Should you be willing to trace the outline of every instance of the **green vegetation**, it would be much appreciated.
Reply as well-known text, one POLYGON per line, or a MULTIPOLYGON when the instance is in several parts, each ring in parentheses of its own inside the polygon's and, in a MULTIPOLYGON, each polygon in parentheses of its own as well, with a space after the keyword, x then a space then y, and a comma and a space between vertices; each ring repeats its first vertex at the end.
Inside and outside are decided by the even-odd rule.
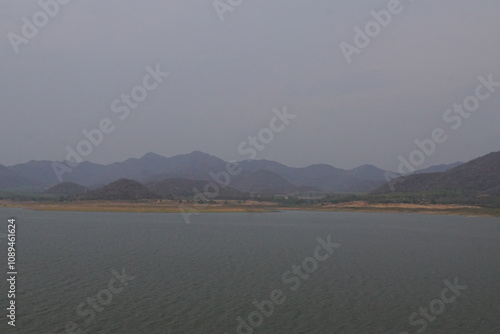
POLYGON ((439 204, 448 205, 452 204, 469 205, 491 208, 500 208, 500 196, 484 195, 479 195, 469 192, 464 192, 457 190, 433 190, 435 191, 417 192, 399 192, 380 194, 358 194, 336 195, 330 195, 325 197, 321 202, 334 204, 357 201, 365 201, 369 203, 374 203, 387 204, 391 203, 418 204, 424 205, 433 204, 439 204))
MULTIPOLYGON (((270 194, 245 194, 241 196, 232 196, 232 200, 238 201, 240 204, 248 200, 260 202, 271 202, 283 207, 303 207, 313 205, 337 204, 355 202, 365 202, 369 204, 407 204, 430 205, 438 204, 445 205, 457 204, 462 205, 479 206, 485 208, 500 209, 500 196, 484 195, 478 195, 455 190, 437 190, 424 192, 404 193, 399 192, 380 194, 368 194, 364 193, 354 194, 331 194, 321 198, 308 198, 293 196, 277 196, 270 194)), ((137 184, 128 184, 123 188, 123 181, 108 188, 103 191, 93 192, 83 195, 55 194, 36 192, 29 192, 18 190, 5 190, 0 192, 0 200, 10 200, 20 202, 69 202, 85 200, 131 200, 135 201, 151 199, 157 199, 161 201, 162 196, 155 196, 137 184)), ((192 203, 192 196, 180 196, 175 200, 181 204, 183 200, 187 203, 192 203)), ((226 200, 222 203, 228 204, 227 198, 216 198, 215 200, 226 200)), ((216 204, 214 200, 209 200, 207 204, 216 204)), ((197 201, 204 203, 201 199, 197 201)))
MULTIPOLYGON (((38 192, 13 191, 4 190, 0 192, 0 200, 9 200, 21 202, 34 201, 40 202, 55 201, 61 201, 61 195, 50 194, 46 194, 38 192)), ((68 200, 72 197, 70 196, 63 196, 63 201, 68 200)))

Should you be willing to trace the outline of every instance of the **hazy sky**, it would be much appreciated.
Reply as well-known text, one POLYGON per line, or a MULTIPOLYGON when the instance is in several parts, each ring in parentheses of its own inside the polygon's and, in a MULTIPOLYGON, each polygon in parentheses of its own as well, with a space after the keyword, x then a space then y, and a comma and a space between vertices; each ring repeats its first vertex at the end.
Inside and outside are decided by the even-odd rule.
POLYGON ((494 80, 500 82, 500 4, 499 0, 403 0, 389 23, 378 32, 372 29, 369 45, 353 55, 349 64, 340 47, 342 41, 355 46, 355 26, 362 28, 375 18, 369 12, 387 9, 389 1, 301 0, 245 0, 219 17, 212 0, 98 0, 70 1, 45 22, 36 1, 0 0, 0 116, 0 164, 9 165, 35 160, 64 160, 67 144, 74 148, 85 138, 81 131, 97 128, 102 119, 109 118, 115 127, 85 159, 99 163, 109 163, 154 152, 168 156, 199 150, 230 160, 246 159, 238 151, 239 144, 269 125, 275 108, 297 115, 257 156, 299 167, 321 162, 347 169, 368 163, 396 171, 399 156, 408 157, 417 147, 414 141, 430 138, 434 128, 441 128, 447 137, 426 160, 422 166, 468 160, 500 148, 500 87, 460 124, 442 119, 447 109, 475 93, 479 76, 493 75, 494 80), (123 121, 124 112, 114 113, 111 104, 143 83, 143 78, 158 65, 169 74, 123 121), (14 51, 11 32, 23 38, 23 16, 33 23, 33 14, 39 21, 38 33, 17 46, 19 53, 14 51))

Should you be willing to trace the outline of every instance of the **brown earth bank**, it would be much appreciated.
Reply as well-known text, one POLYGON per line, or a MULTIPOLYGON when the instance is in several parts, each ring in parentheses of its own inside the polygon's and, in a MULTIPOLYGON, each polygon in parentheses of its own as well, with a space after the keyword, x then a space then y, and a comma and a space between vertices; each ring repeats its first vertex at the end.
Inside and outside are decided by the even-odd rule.
POLYGON ((357 201, 333 204, 313 204, 289 206, 280 205, 274 202, 244 201, 215 201, 209 204, 202 204, 165 200, 121 201, 81 201, 59 202, 17 202, 3 199, 0 203, 0 207, 23 208, 38 211, 62 211, 97 212, 124 212, 147 213, 168 213, 191 212, 267 212, 288 210, 317 211, 372 212, 400 212, 434 214, 446 214, 468 216, 479 216, 500 217, 500 209, 492 209, 469 205, 417 204, 395 203, 370 203, 363 201, 357 201))

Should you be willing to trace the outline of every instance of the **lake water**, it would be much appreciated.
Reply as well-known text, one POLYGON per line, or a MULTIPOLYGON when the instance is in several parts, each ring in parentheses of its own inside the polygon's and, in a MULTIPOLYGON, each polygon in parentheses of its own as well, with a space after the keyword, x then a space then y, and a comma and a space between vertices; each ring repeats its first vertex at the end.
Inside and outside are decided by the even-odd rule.
MULTIPOLYGON (((15 328, 7 325, 6 310, 7 281, 3 279, 0 285, 2 316, 0 332, 25 334, 96 333, 145 334, 196 333, 362 333, 500 333, 500 219, 410 214, 299 212, 201 214, 186 225, 179 214, 82 213, 64 212, 36 212, 18 209, 1 209, 1 233, 6 233, 7 217, 17 217, 17 256, 18 270, 16 299, 17 315, 15 328)), ((6 239, 0 239, 2 272, 6 275, 6 239)))

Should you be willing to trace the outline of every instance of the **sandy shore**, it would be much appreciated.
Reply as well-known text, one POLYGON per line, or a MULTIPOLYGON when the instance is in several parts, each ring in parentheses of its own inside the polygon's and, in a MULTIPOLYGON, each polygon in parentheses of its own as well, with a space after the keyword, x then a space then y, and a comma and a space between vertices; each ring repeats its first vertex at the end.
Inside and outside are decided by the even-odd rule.
POLYGON ((179 213, 182 209, 186 212, 267 212, 289 210, 316 211, 373 212, 401 212, 435 214, 446 214, 468 216, 488 216, 500 217, 500 209, 488 209, 475 206, 459 205, 443 205, 439 204, 431 205, 407 204, 403 203, 379 204, 369 203, 360 201, 335 204, 323 204, 288 206, 281 206, 271 202, 246 201, 241 203, 237 201, 219 201, 213 204, 200 205, 191 203, 165 200, 161 201, 140 201, 136 202, 116 201, 87 201, 65 202, 17 202, 0 200, 0 207, 11 207, 24 208, 37 211, 66 211, 89 212, 125 212, 148 213, 179 213))
POLYGON ((369 203, 362 201, 334 204, 328 204, 317 208, 317 210, 334 211, 348 211, 371 212, 408 212, 434 214, 446 214, 470 216, 489 216, 496 217, 500 216, 500 209, 491 209, 468 205, 446 204, 425 204, 389 203, 369 203))

